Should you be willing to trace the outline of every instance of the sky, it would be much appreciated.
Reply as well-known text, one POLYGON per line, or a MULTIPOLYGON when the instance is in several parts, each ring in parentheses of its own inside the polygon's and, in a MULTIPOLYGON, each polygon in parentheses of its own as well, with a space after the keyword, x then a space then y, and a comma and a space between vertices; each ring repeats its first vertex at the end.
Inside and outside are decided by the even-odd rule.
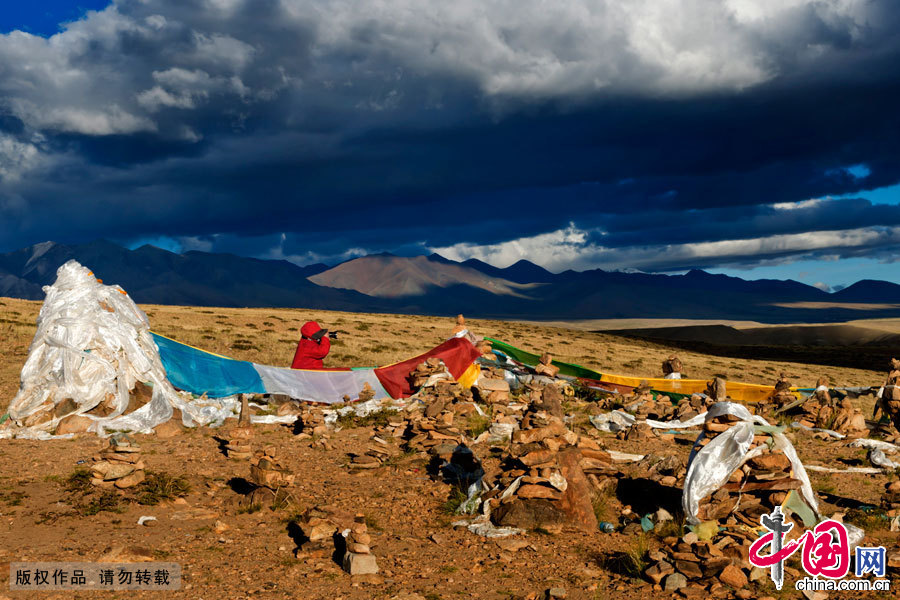
POLYGON ((749 278, 790 278, 831 290, 867 278, 900 282, 900 15, 893 0, 566 0, 377 0, 55 0, 0 8, 0 253, 41 242, 81 243, 103 237, 133 248, 148 243, 176 251, 201 250, 311 263, 333 263, 374 252, 414 255, 436 252, 453 259, 477 258, 502 267, 524 258, 554 271, 600 268, 679 273, 694 267, 749 278))

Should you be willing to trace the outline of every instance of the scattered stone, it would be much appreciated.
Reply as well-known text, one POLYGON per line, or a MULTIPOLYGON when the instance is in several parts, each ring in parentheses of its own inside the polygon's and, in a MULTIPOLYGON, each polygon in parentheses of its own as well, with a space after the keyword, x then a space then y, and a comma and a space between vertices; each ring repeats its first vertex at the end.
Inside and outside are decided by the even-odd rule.
POLYGON ((106 549, 103 555, 97 559, 97 562, 106 563, 123 563, 150 562, 154 560, 153 552, 149 549, 137 546, 124 546, 120 545, 106 549))
POLYGON ((743 588, 748 584, 748 580, 740 568, 733 565, 727 565, 719 575, 719 579, 723 584, 731 586, 732 588, 739 589, 743 588))
POLYGON ((672 573, 665 578, 663 589, 669 592, 679 590, 687 585, 687 580, 683 574, 679 573, 672 573))

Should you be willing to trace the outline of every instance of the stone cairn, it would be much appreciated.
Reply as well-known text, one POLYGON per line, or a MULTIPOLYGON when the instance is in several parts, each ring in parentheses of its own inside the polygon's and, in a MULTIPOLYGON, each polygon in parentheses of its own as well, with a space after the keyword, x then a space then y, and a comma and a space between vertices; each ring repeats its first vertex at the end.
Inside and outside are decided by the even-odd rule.
POLYGON ((298 551, 305 553, 316 552, 330 554, 334 549, 334 536, 339 527, 331 513, 317 506, 306 509, 298 521, 298 525, 305 539, 298 551))
POLYGON ((474 388, 478 395, 478 399, 483 403, 489 405, 505 405, 510 403, 510 385, 503 377, 503 373, 495 373, 493 369, 483 369, 482 374, 474 388))
POLYGON ((860 409, 854 406, 848 397, 844 397, 837 406, 836 413, 831 429, 839 433, 843 434, 848 438, 855 438, 866 437, 869 433, 865 418, 860 409))
POLYGON ((832 397, 828 390, 829 382, 827 375, 819 378, 816 391, 804 402, 799 407, 799 414, 798 419, 801 425, 832 430, 852 438, 865 437, 869 431, 866 425, 865 418, 859 409, 853 405, 849 398, 832 397))
POLYGON ((877 419, 881 419, 881 415, 888 417, 892 423, 894 428, 900 431, 900 360, 896 359, 892 359, 890 365, 890 370, 883 389, 881 393, 881 398, 877 401, 876 415, 877 419))
POLYGON ((726 386, 726 381, 721 378, 717 377, 707 382, 707 388, 705 394, 695 393, 688 397, 682 398, 675 407, 674 411, 668 415, 666 420, 679 420, 684 421, 706 412, 711 405, 720 401, 724 401, 728 398, 726 386))
POLYGON ((551 378, 556 377, 559 372, 559 368, 552 364, 552 357, 548 352, 544 352, 540 357, 539 362, 534 369, 536 374, 540 375, 544 375, 551 378))
POLYGON ((374 574, 378 572, 378 568, 375 557, 370 550, 371 538, 367 532, 365 516, 361 514, 357 514, 346 538, 346 551, 343 558, 343 569, 351 575, 359 575, 374 574))
POLYGON ((477 412, 472 391, 463 388, 456 382, 451 379, 438 379, 427 385, 432 375, 447 371, 439 359, 429 358, 418 366, 411 374, 409 379, 412 387, 417 390, 417 397, 426 404, 421 413, 417 409, 410 413, 407 428, 403 435, 405 450, 424 451, 436 456, 449 457, 464 436, 463 430, 456 422, 457 417, 466 417, 477 412))
POLYGON ((139 446, 127 437, 122 435, 113 435, 109 441, 109 445, 94 458, 94 463, 91 468, 91 484, 103 486, 114 486, 120 489, 132 487, 142 482, 145 478, 144 464, 141 458, 141 450, 139 446))
POLYGON ((808 427, 813 427, 830 428, 834 415, 834 408, 831 395, 828 389, 829 381, 826 375, 819 378, 816 384, 816 389, 804 403, 799 407, 799 423, 808 427))
POLYGON ((354 470, 364 470, 377 468, 382 466, 389 459, 396 454, 391 448, 385 440, 376 435, 372 435, 371 442, 364 453, 349 453, 351 461, 349 467, 354 470))
MULTIPOLYGON (((652 583, 660 585, 664 591, 671 592, 685 588, 690 588, 699 593, 705 592, 718 597, 722 591, 727 593, 726 585, 739 591, 748 585, 749 557, 749 545, 745 546, 733 537, 724 535, 714 542, 699 539, 696 533, 690 532, 680 538, 672 536, 663 540, 664 546, 657 550, 650 551, 648 555, 652 563, 644 572, 645 577, 652 583)), ((760 569, 753 572, 757 576, 761 573, 764 578, 767 574, 760 569)))
POLYGON ((682 487, 687 470, 685 462, 682 457, 674 455, 669 455, 664 457, 648 455, 638 463, 638 471, 644 473, 647 478, 660 484, 667 487, 682 487))
MULTIPOLYGON (((752 570, 748 561, 749 545, 757 539, 753 530, 759 526, 759 518, 784 502, 791 491, 800 489, 801 481, 793 477, 790 460, 781 450, 769 448, 767 443, 770 438, 769 434, 756 434, 750 446, 750 450, 763 446, 762 453, 748 460, 732 474, 728 482, 711 494, 700 501, 697 519, 715 524, 709 539, 699 540, 697 533, 691 532, 681 538, 665 538, 663 547, 651 553, 651 559, 655 561, 645 572, 645 576, 654 583, 662 585, 665 591, 674 591, 687 586, 704 588, 712 594, 723 584, 736 589, 744 588, 748 583, 748 579, 766 575, 763 570, 752 570), (726 526, 726 533, 718 533, 719 526, 726 526)), ((727 414, 706 421, 703 426, 705 437, 697 443, 704 446, 740 421, 739 417, 727 414)), ((796 521, 792 532, 801 532, 805 526, 796 521)), ((784 518, 792 521, 789 510, 784 518)))
POLYGON ((796 396, 790 391, 791 383, 789 382, 786 374, 782 372, 779 377, 774 386, 774 391, 770 401, 777 409, 780 409, 786 405, 796 400, 796 396))
POLYGON ((467 327, 465 321, 464 315, 458 314, 456 318, 456 323, 455 327, 451 330, 451 335, 455 336, 460 333, 467 330, 467 327))
POLYGON ((900 515, 900 480, 885 484, 885 491, 881 498, 881 504, 889 516, 893 517, 899 515, 900 515))
POLYGON ((654 397, 649 384, 646 380, 642 380, 638 387, 634 388, 633 393, 624 397, 623 402, 626 410, 634 415, 639 419, 645 419, 650 418, 660 420, 668 420, 675 411, 675 408, 668 396, 664 395, 658 395, 654 397))
POLYGON ((539 400, 532 401, 521 422, 521 428, 513 433, 510 446, 501 459, 497 470, 486 464, 482 483, 489 491, 482 497, 491 505, 491 517, 495 524, 533 529, 539 526, 552 531, 568 525, 595 531, 597 524, 591 503, 592 495, 608 486, 606 480, 618 476, 618 469, 613 466, 611 458, 593 439, 579 436, 567 428, 563 421, 564 416, 561 405, 561 393, 556 386, 548 385, 543 389, 539 400))
POLYGON ((314 436, 323 436, 328 434, 329 430, 328 426, 325 421, 325 416, 321 408, 307 405, 303 407, 297 419, 296 426, 300 431, 299 437, 306 438, 314 436))
POLYGON ((361 391, 358 396, 358 400, 361 402, 366 402, 374 399, 375 395, 375 391, 369 382, 365 382, 361 391))
POLYGON ((454 424, 454 413, 444 405, 437 403, 427 405, 423 414, 411 414, 405 437, 406 439, 404 446, 406 450, 425 452, 436 455, 452 454, 463 434, 461 429, 454 424))
POLYGON ((251 463, 249 482, 254 488, 249 496, 249 504, 285 504, 291 495, 282 489, 293 484, 294 476, 289 470, 279 463, 275 456, 273 447, 268 447, 257 452, 251 463))
POLYGON ((438 357, 429 357, 424 361, 416 366, 416 367, 410 374, 408 378, 410 385, 413 390, 418 390, 434 375, 448 372, 443 363, 438 357))
POLYGON ((623 397, 622 402, 626 411, 635 415, 636 419, 633 425, 627 429, 618 432, 617 438, 631 441, 649 439, 654 436, 654 430, 644 421, 647 419, 668 420, 675 410, 668 396, 660 395, 654 397, 649 384, 646 380, 642 380, 638 386, 633 389, 632 393, 623 397))
POLYGON ((673 374, 681 374, 683 371, 683 363, 677 356, 673 355, 667 358, 662 364, 662 368, 663 376, 666 377, 673 374))
POLYGON ((228 433, 228 437, 225 441, 225 452, 227 457, 236 460, 249 460, 252 456, 252 450, 250 442, 253 436, 252 426, 250 422, 250 414, 247 397, 242 394, 240 414, 237 426, 228 433))
POLYGON ((390 438, 399 439, 403 437, 405 433, 409 423, 408 419, 403 415, 401 411, 397 411, 396 413, 389 416, 387 424, 380 426, 375 429, 373 439, 377 437, 381 440, 385 440, 390 438))

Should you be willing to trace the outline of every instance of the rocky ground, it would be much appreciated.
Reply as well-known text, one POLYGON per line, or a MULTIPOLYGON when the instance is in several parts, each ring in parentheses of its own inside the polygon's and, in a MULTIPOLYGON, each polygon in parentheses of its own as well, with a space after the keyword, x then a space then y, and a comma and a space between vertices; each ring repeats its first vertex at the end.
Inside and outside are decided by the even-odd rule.
MULTIPOLYGON (((683 469, 698 431, 655 434, 645 424, 617 434, 599 432, 587 418, 641 398, 610 402, 580 389, 574 396, 559 385, 560 405, 544 397, 541 386, 510 395, 498 385, 473 395, 444 384, 423 395, 423 402, 403 412, 339 420, 339 427, 325 427, 318 412, 289 403, 271 406, 271 412, 300 414, 300 424, 239 426, 231 420, 221 428, 182 429, 169 422, 150 435, 134 434, 134 451, 108 451, 109 441, 91 435, 42 442, 17 439, 0 441, 0 590, 8 590, 9 563, 21 561, 159 560, 182 564, 184 588, 167 598, 381 598, 403 600, 466 598, 661 598, 676 597, 751 598, 800 596, 788 588, 799 572, 796 558, 788 563, 786 591, 777 593, 766 575, 747 582, 754 575, 732 546, 726 562, 686 530, 680 504, 683 469), (461 440, 497 490, 486 495, 497 510, 509 504, 564 507, 572 521, 527 527, 526 532, 502 539, 485 538, 455 524, 464 494, 436 467, 453 449, 461 440), (351 542, 361 555, 367 546, 379 566, 378 574, 349 575, 330 532, 355 528, 351 542), (525 430, 505 441, 490 440, 489 427, 514 424, 525 430), (642 461, 611 463, 608 450, 647 456, 642 461), (582 502, 574 507, 564 492, 566 485, 582 490, 582 502), (497 494, 520 476, 523 484, 504 501, 497 494), (661 561, 697 578, 670 577, 661 561), (639 519, 652 513, 655 527, 645 533, 639 519), (660 522, 660 508, 674 517, 660 522), (489 417, 476 415, 473 400, 489 417)), ((146 307, 157 331, 220 353, 271 364, 292 354, 297 322, 309 316, 297 311, 146 307)), ((475 320, 473 330, 602 370, 652 376, 672 351, 668 347, 559 328, 475 320)), ((448 335, 448 320, 324 312, 314 317, 348 331, 334 347, 334 364, 386 364, 430 348, 448 335)), ((882 504, 886 485, 897 481, 896 474, 810 474, 822 511, 865 528, 868 545, 897 546, 882 504)), ((794 383, 811 386, 823 373, 842 385, 878 385, 884 373, 765 361, 736 361, 687 352, 680 355, 690 375, 772 383, 783 370, 794 383)), ((2 299, 0 325, 7 357, 0 363, 0 407, 13 397, 40 304, 2 299)), ((789 435, 805 464, 835 467, 869 466, 865 450, 796 429, 789 435)), ((696 402, 676 406, 653 397, 636 409, 639 417, 684 418, 705 407, 696 402)), ((150 596, 149 592, 84 592, 76 597, 118 598, 150 596)), ((820 399, 808 422, 836 421, 820 399)), ((866 417, 873 413, 871 395, 848 401, 866 417)), ((44 592, 34 598, 71 598, 72 592, 44 592)), ((529 519, 527 512, 506 510, 505 520, 529 519)), ((8 597, 30 597, 27 592, 7 592, 8 597)))
MULTIPOLYGON (((191 489, 183 498, 171 498, 156 505, 140 505, 137 488, 113 491, 118 501, 93 514, 100 491, 89 486, 71 491, 73 474, 84 468, 108 443, 95 437, 49 441, 8 440, 0 448, 4 468, 0 488, 0 585, 7 589, 8 562, 26 560, 97 560, 119 546, 138 558, 181 562, 184 570, 184 589, 168 596, 192 598, 541 598, 551 589, 570 598, 659 598, 672 596, 641 575, 651 561, 647 554, 665 546, 664 539, 687 533, 674 522, 647 533, 584 531, 570 527, 554 534, 539 530, 500 540, 485 539, 453 525, 454 487, 430 473, 428 454, 403 450, 400 439, 388 438, 392 458, 378 468, 351 469, 350 454, 364 454, 378 425, 344 419, 345 428, 322 437, 297 436, 292 425, 253 425, 252 446, 266 447, 295 478, 287 488, 294 500, 280 507, 247 505, 250 462, 225 458, 221 430, 198 428, 162 440, 153 435, 135 435, 147 472, 186 477, 191 489), (319 506, 339 520, 363 513, 380 571, 377 575, 349 576, 327 552, 301 550, 303 510, 319 506), (149 526, 136 523, 144 515, 158 518, 149 526)), ((887 531, 887 524, 858 510, 863 505, 878 505, 887 475, 810 474, 823 503, 823 513, 844 512, 850 520, 865 526, 873 543, 892 543, 897 534, 887 531)), ((678 516, 681 490, 650 479, 646 463, 621 463, 622 475, 594 506, 597 518, 621 525, 620 516, 626 506, 640 515, 664 508, 678 516)), ((686 460, 694 435, 628 440, 586 427, 574 429, 608 449, 686 460)), ((864 451, 804 434, 793 435, 804 463, 834 466, 865 464, 864 451)), ((766 577, 742 591, 743 597, 777 596, 766 577)), ((125 597, 126 593, 96 592, 78 597, 125 597)), ((473 445, 476 456, 489 456, 490 444, 473 445)), ((722 585, 716 596, 735 597, 736 590, 722 585)), ((71 597, 71 593, 42 593, 41 598, 71 597)), ((25 592, 9 592, 9 597, 27 597, 25 592)))

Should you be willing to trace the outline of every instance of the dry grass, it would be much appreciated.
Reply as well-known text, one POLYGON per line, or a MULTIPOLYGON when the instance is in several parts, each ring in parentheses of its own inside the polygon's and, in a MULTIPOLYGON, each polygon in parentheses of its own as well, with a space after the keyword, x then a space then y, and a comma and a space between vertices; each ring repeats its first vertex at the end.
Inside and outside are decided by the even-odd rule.
MULTIPOLYGON (((245 309, 144 305, 155 332, 219 354, 270 365, 289 366, 300 334, 298 329, 306 320, 316 320, 329 329, 347 331, 332 342, 332 351, 325 363, 332 366, 367 366, 384 365, 411 357, 435 346, 447 338, 454 324, 452 318, 399 315, 368 314, 296 309, 249 308, 245 309)), ((548 351, 560 360, 576 363, 599 371, 647 377, 661 376, 661 362, 675 351, 663 345, 562 327, 529 323, 470 319, 469 326, 478 334, 494 337, 535 352, 548 351)), ((796 385, 812 386, 823 373, 843 385, 874 385, 883 382, 882 364, 874 371, 834 367, 822 367, 774 361, 730 359, 677 350, 690 376, 700 378, 724 375, 730 380, 772 384, 780 371, 787 371, 796 385)), ((0 298, 0 337, 3 341, 3 357, 0 361, 0 407, 5 408, 18 389, 20 372, 34 333, 41 302, 0 298)))

